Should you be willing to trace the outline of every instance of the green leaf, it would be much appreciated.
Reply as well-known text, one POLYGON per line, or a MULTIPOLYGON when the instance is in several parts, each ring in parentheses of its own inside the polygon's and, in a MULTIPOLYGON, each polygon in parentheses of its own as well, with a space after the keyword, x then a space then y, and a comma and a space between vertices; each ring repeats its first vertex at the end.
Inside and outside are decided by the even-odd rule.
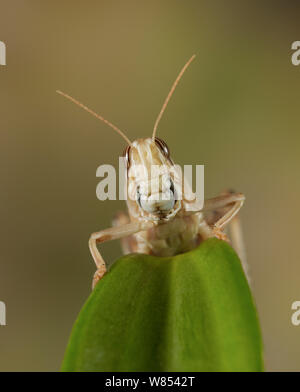
POLYGON ((138 254, 126 256, 118 260, 95 288, 83 308, 74 326, 62 366, 62 371, 263 371, 261 335, 253 300, 239 260, 232 248, 226 242, 215 239, 209 239, 192 251, 172 257, 162 258, 138 254))

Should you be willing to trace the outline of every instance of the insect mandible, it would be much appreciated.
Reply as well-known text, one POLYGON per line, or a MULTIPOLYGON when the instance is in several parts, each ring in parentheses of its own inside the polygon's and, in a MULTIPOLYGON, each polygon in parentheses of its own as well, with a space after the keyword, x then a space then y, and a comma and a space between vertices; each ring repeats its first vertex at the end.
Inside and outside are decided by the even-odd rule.
POLYGON ((194 248, 204 240, 213 237, 228 241, 230 241, 224 231, 226 225, 231 223, 231 240, 233 245, 240 257, 243 265, 246 270, 245 253, 240 225, 237 215, 245 199, 243 194, 230 191, 224 192, 217 197, 206 200, 200 207, 197 198, 191 198, 192 191, 186 182, 176 175, 168 146, 162 139, 156 137, 157 127, 169 101, 177 85, 183 74, 195 57, 194 54, 180 71, 165 100, 154 126, 152 137, 138 139, 132 142, 120 129, 69 95, 57 90, 59 94, 70 100, 114 129, 128 144, 124 154, 125 163, 127 170, 127 189, 128 195, 127 200, 128 214, 120 212, 116 215, 111 228, 92 233, 89 240, 89 248, 97 268, 93 280, 93 288, 106 272, 106 264, 96 245, 112 240, 120 239, 124 255, 132 252, 164 256, 170 256, 185 252, 194 248), (162 180, 155 178, 151 178, 151 169, 153 165, 162 166, 164 170, 162 180), (133 170, 137 167, 142 167, 143 171, 133 170), (153 180, 156 180, 157 187, 152 186, 153 180), (180 193, 181 197, 177 197, 180 193))

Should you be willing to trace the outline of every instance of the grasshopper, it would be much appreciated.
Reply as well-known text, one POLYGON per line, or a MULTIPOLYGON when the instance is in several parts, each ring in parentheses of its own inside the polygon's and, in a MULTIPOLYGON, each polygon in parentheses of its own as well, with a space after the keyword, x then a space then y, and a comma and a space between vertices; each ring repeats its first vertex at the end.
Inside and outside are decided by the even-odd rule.
POLYGON ((116 215, 111 228, 92 233, 89 240, 89 248, 97 268, 93 278, 93 288, 107 271, 106 264, 97 246, 107 241, 120 239, 124 255, 132 252, 162 256, 170 256, 185 252, 194 248, 203 241, 211 237, 215 237, 230 242, 224 231, 226 225, 231 223, 231 234, 232 244, 241 258, 244 268, 246 268, 245 255, 240 225, 237 215, 244 202, 245 197, 242 193, 226 192, 217 197, 206 200, 202 206, 195 197, 191 197, 192 191, 188 184, 177 175, 167 144, 161 139, 156 136, 158 125, 172 95, 183 74, 195 57, 194 54, 180 71, 165 100, 154 126, 152 137, 138 139, 132 142, 120 129, 72 97, 58 90, 57 92, 82 108, 112 128, 125 140, 128 145, 123 154, 127 171, 127 200, 128 214, 120 212, 116 215), (151 169, 154 165, 164 167, 163 181, 151 177, 151 169), (156 188, 154 193, 152 185, 153 180, 158 180, 156 188), (140 166, 144 170, 134 170, 140 166), (179 193, 181 197, 177 197, 179 193))

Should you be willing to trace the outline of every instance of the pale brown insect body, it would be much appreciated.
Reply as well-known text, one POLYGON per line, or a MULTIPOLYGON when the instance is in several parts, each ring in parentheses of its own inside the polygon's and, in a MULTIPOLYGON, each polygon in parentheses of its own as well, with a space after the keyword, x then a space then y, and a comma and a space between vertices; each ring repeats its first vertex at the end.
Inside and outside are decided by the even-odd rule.
MULTIPOLYGON (((170 157, 168 148, 164 142, 160 139, 145 138, 147 139, 139 139, 133 142, 131 147, 127 148, 126 159, 129 164, 128 175, 128 190, 129 196, 127 202, 129 216, 127 221, 136 222, 144 221, 149 223, 149 229, 135 234, 127 240, 127 248, 124 243, 125 252, 134 252, 166 256, 174 255, 191 249, 199 243, 199 228, 202 218, 202 214, 198 210, 198 214, 188 214, 189 206, 193 203, 186 199, 184 192, 181 198, 177 197, 182 187, 181 179, 174 169, 174 164, 170 157), (164 168, 164 172, 162 180, 157 185, 157 192, 153 191, 155 187, 152 183, 159 178, 152 178, 150 169, 154 166, 164 168), (138 165, 146 169, 141 175, 135 175, 136 171, 132 170, 138 165)), ((114 223, 118 225, 118 218, 114 223)), ((123 223, 126 217, 123 215, 123 223)), ((185 190, 190 192, 189 188, 185 190)))
POLYGON ((171 158, 169 150, 165 142, 155 136, 159 121, 176 86, 184 72, 195 56, 193 56, 182 69, 174 83, 166 99, 155 124, 152 138, 138 139, 131 142, 124 133, 115 126, 85 106, 66 94, 59 91, 57 92, 74 102, 110 126, 122 136, 128 144, 124 157, 127 169, 127 200, 128 214, 121 212, 116 215, 112 227, 92 234, 89 241, 89 247, 97 268, 93 281, 93 288, 106 272, 106 265, 98 249, 97 244, 116 239, 121 239, 124 254, 133 252, 163 256, 170 256, 187 251, 197 246, 201 241, 214 236, 224 240, 228 240, 223 230, 228 223, 232 222, 232 241, 241 258, 245 263, 245 256, 240 227, 236 215, 245 200, 244 194, 227 192, 215 198, 206 200, 203 207, 196 198, 186 181, 182 179, 171 158), (153 167, 163 168, 158 175, 152 173, 153 167))

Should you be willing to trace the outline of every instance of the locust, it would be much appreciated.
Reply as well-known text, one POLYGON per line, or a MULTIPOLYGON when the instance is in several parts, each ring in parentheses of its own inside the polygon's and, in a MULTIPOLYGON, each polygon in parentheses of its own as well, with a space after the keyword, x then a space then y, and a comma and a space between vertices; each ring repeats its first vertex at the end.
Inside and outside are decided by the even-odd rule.
POLYGON ((127 145, 123 154, 126 170, 127 203, 128 213, 122 212, 117 213, 113 221, 112 227, 92 233, 88 242, 90 251, 97 268, 93 278, 92 289, 100 281, 107 271, 107 266, 97 246, 111 240, 121 240, 123 254, 138 253, 160 256, 172 256, 191 250, 207 239, 213 237, 230 242, 239 255, 245 270, 247 268, 245 251, 240 222, 237 215, 245 200, 244 194, 231 191, 222 192, 219 196, 205 200, 202 204, 193 195, 191 187, 177 173, 167 145, 162 139, 156 136, 158 125, 173 93, 182 76, 195 57, 194 54, 183 67, 172 85, 155 122, 151 137, 137 139, 132 141, 116 126, 80 102, 64 92, 57 90, 58 93, 82 108, 113 129, 126 141, 127 145), (151 178, 152 166, 164 167, 163 174, 156 178, 151 178), (230 240, 225 231, 227 224, 230 228, 230 240), (154 181, 157 186, 152 186, 154 181))

